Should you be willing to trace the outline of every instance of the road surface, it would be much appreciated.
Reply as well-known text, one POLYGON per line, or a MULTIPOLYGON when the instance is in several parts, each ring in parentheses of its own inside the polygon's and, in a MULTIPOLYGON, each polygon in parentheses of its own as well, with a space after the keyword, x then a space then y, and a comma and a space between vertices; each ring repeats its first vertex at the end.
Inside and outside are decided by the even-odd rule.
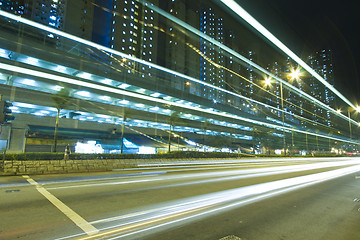
POLYGON ((73 174, 5 176, 0 176, 0 239, 147 239, 152 240, 179 239, 248 239, 328 239, 360 239, 360 158, 342 158, 245 159, 235 160, 201 160, 160 166, 144 165, 136 169, 115 169, 111 172, 73 174))

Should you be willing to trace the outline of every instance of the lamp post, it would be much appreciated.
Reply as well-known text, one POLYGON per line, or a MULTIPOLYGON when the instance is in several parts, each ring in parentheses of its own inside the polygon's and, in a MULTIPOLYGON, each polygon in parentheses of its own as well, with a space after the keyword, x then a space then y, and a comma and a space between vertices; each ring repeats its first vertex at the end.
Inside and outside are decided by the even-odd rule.
POLYGON ((282 115, 283 131, 283 143, 284 151, 284 155, 286 155, 286 145, 285 132, 284 125, 285 127, 284 120, 284 113, 283 98, 283 93, 282 82, 280 82, 280 91, 281 105, 282 115))
MULTIPOLYGON (((283 141, 284 153, 286 156, 286 143, 285 128, 284 101, 283 90, 282 81, 280 81, 280 95, 281 103, 283 130, 283 141)), ((295 69, 291 69, 289 74, 288 75, 288 79, 291 80, 300 80, 301 72, 301 71, 300 67, 299 67, 295 69)), ((264 80, 265 87, 271 85, 271 78, 269 77, 264 80)), ((292 133, 292 150, 294 146, 293 137, 293 131, 292 133)))
MULTIPOLYGON (((352 140, 352 133, 351 120, 351 116, 350 111, 355 110, 356 112, 360 112, 360 106, 357 106, 354 110, 352 107, 348 107, 347 109, 348 113, 348 117, 349 127, 350 140, 352 140)), ((353 146, 353 151, 354 149, 354 144, 353 146)))
MULTIPOLYGON (((288 75, 288 79, 291 81, 296 80, 294 81, 299 81, 301 76, 301 68, 299 66, 295 69, 290 69, 290 73, 288 75)), ((283 130, 284 128, 284 113, 283 104, 282 87, 282 83, 280 83, 281 91, 282 111, 283 109, 283 130)), ((292 130, 292 145, 291 149, 293 155, 294 152, 294 135, 293 137, 294 132, 292 130)), ((286 143, 285 142, 285 137, 284 140, 284 147, 286 143)))
MULTIPOLYGON (((285 131, 284 127, 285 125, 284 120, 285 116, 284 118, 284 113, 283 96, 283 92, 282 83, 280 80, 280 93, 281 105, 282 115, 283 131, 283 141, 284 155, 286 155, 286 146, 285 131)), ((265 87, 270 86, 271 86, 271 78, 269 77, 265 79, 264 82, 265 87)))
POLYGON ((349 127, 350 141, 352 138, 352 134, 351 123, 351 119, 350 112, 351 108, 349 106, 347 110, 348 112, 348 117, 349 127))

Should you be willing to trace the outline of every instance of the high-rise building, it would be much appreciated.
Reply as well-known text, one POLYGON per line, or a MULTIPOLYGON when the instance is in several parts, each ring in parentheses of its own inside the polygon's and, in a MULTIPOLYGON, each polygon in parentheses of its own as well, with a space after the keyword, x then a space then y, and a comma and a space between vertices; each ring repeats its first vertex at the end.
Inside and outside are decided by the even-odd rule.
MULTIPOLYGON (((200 41, 200 50, 203 55, 201 56, 200 61, 200 80, 208 83, 216 87, 225 88, 224 77, 224 69, 216 66, 219 65, 224 66, 225 62, 224 51, 212 43, 206 40, 201 38, 200 41)), ((200 31, 221 43, 224 43, 224 37, 223 18, 217 15, 213 7, 203 4, 201 8, 200 17, 200 31)), ((204 87, 202 90, 203 97, 211 99, 215 102, 220 102, 224 101, 224 94, 211 88, 204 87)))
MULTIPOLYGON (((307 93, 311 96, 333 108, 335 107, 335 98, 333 93, 314 77, 308 74, 300 74, 299 78, 292 77, 292 72, 301 69, 297 64, 288 57, 285 62, 285 65, 282 66, 277 62, 268 65, 267 70, 276 76, 287 81, 297 88, 307 93)), ((309 101, 305 101, 291 90, 287 89, 283 85, 284 111, 287 112, 286 119, 295 122, 299 122, 302 127, 307 127, 308 123, 305 121, 299 121, 291 116, 295 114, 326 125, 331 126, 333 125, 333 115, 328 111, 309 101)), ((323 51, 316 52, 308 57, 308 64, 313 69, 321 76, 332 85, 334 84, 334 78, 332 54, 331 50, 321 50, 323 51)), ((272 87, 272 90, 275 96, 271 96, 265 101, 269 104, 281 108, 280 95, 281 88, 277 85, 272 87)))
MULTIPOLYGON (((157 43, 163 47, 158 49, 158 64, 159 64, 177 72, 199 79, 199 75, 200 57, 197 51, 199 48, 199 42, 198 38, 184 33, 186 32, 183 28, 169 19, 163 18, 159 23, 159 27, 164 30, 159 32, 158 40, 160 41, 157 43)), ((163 0, 158 2, 160 7, 169 14, 184 22, 188 23, 196 27, 198 27, 200 23, 198 15, 199 4, 185 0, 173 0, 171 1, 163 0)), ((170 84, 173 89, 180 90, 186 93, 190 93, 198 96, 199 88, 199 84, 194 84, 174 76, 171 80, 170 84)))
MULTIPOLYGON (((85 39, 119 51, 126 54, 151 62, 155 61, 157 57, 157 37, 158 31, 154 29, 158 25, 157 20, 157 14, 152 10, 133 0, 112 0, 90 1, 76 0, 78 1, 62 0, 42 0, 12 1, 0 0, 0 9, 5 10, 43 24, 60 29, 66 32, 85 39)), ((63 48, 68 48, 73 54, 85 56, 90 54, 85 49, 81 49, 81 46, 75 47, 72 41, 65 39, 60 39, 50 33, 47 38, 56 38, 57 46, 63 48)), ((132 62, 129 61, 125 63, 121 63, 127 71, 132 71, 136 70, 146 72, 147 76, 151 75, 149 67, 141 66, 137 66, 132 62)), ((98 57, 107 64, 112 64, 114 59, 108 54, 97 53, 98 57)), ((141 75, 145 78, 145 73, 141 75)), ((118 62, 122 60, 117 59, 118 62)))
MULTIPOLYGON (((101 0, 97 1, 75 0, 30 0, 18 1, 0 0, 0 9, 5 10, 43 24, 57 28, 69 33, 149 62, 153 62, 181 73, 194 77, 214 86, 238 93, 245 97, 252 98, 280 108, 280 85, 274 85, 272 90, 275 95, 257 94, 258 88, 254 85, 259 83, 259 76, 250 65, 242 63, 231 56, 227 56, 221 48, 202 38, 189 34, 184 34, 184 29, 172 21, 160 16, 151 9, 135 0, 101 0)), ((163 0, 157 1, 150 1, 168 13, 198 29, 203 33, 241 54, 253 62, 257 62, 256 50, 243 51, 247 46, 238 47, 242 36, 234 30, 225 28, 224 23, 228 20, 217 6, 208 1, 173 0, 169 1, 163 0)), ((238 98, 232 98, 220 91, 188 82, 174 75, 171 79, 168 75, 170 88, 203 97, 220 103, 230 103, 237 106, 246 104, 238 98)), ((299 96, 290 91, 284 90, 284 99, 287 103, 284 108, 289 114, 294 113, 331 126, 332 114, 316 105, 306 106, 299 96)), ((334 107, 334 95, 313 77, 305 76, 298 81, 294 80, 292 84, 330 106, 334 107)), ((322 50, 308 57, 309 65, 327 81, 333 85, 334 78, 331 51, 327 50, 322 50)), ((123 61, 108 54, 97 53, 99 60, 107 64, 112 65, 116 62, 122 66, 121 70, 130 73, 138 73, 144 78, 150 78, 153 73, 148 66, 136 64, 131 61, 123 61)), ((74 46, 73 42, 49 34, 45 37, 54 39, 58 48, 69 48, 75 55, 88 54, 84 48, 74 46)), ((288 58, 284 67, 277 63, 267 66, 270 72, 284 79, 294 65, 288 58)))
MULTIPOLYGON (((308 61, 311 68, 315 70, 319 75, 323 77, 325 81, 326 81, 332 85, 334 85, 334 77, 333 64, 332 51, 323 49, 323 50, 316 52, 308 57, 308 61)), ((308 80, 311 91, 310 90, 311 95, 324 103, 329 106, 333 108, 335 107, 335 98, 333 92, 332 92, 316 79, 314 77, 310 77, 308 80)), ((321 121, 328 126, 332 126, 333 116, 329 111, 324 109, 317 106, 313 106, 313 110, 315 114, 313 116, 315 121, 321 121)))
POLYGON ((28 4, 23 1, 17 1, 5 0, 1 0, 0 3, 0 9, 17 15, 21 15, 23 16, 28 13, 27 12, 28 8, 28 4))

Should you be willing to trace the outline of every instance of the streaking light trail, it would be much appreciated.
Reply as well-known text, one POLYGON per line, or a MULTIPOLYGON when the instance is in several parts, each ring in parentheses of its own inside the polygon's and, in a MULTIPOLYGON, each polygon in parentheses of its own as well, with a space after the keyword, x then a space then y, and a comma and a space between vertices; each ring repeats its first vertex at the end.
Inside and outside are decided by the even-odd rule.
POLYGON ((326 81, 317 73, 309 66, 294 53, 288 48, 278 39, 263 26, 247 12, 237 3, 233 0, 221 0, 225 5, 244 20, 264 36, 276 46, 306 70, 313 76, 333 92, 341 99, 351 107, 355 109, 358 108, 354 105, 338 91, 330 84, 326 81))
MULTIPOLYGON (((69 39, 94 48, 105 51, 110 53, 154 68, 183 78, 217 90, 258 104, 284 112, 285 111, 245 97, 230 91, 217 87, 205 82, 180 73, 152 63, 123 53, 115 50, 75 36, 51 27, 40 24, 4 11, 0 10, 0 15, 17 21, 25 24, 69 39)), ((142 3, 174 22, 209 41, 221 48, 237 57, 248 64, 249 64, 282 83, 293 90, 297 94, 307 98, 317 104, 317 105, 330 111, 344 119, 350 119, 325 104, 302 91, 272 74, 236 52, 189 25, 156 7, 151 4, 149 4, 145 1, 139 1, 142 3)), ((353 120, 350 120, 356 124, 358 123, 353 120)))
MULTIPOLYGON (((360 170, 359 160, 353 159, 348 161, 348 166, 338 169, 325 171, 318 173, 295 177, 256 184, 192 197, 185 198, 168 202, 151 205, 126 214, 109 218, 96 220, 90 223, 98 228, 101 232, 92 236, 85 236, 79 239, 120 239, 132 236, 132 239, 140 239, 145 234, 153 233, 154 231, 165 230, 177 223, 197 220, 215 213, 226 211, 275 196, 323 182, 354 173, 360 170)), ((60 239, 67 239, 81 236, 77 235, 68 236, 60 239)))
MULTIPOLYGON (((313 102, 317 105, 321 107, 346 120, 349 120, 349 118, 339 113, 334 109, 325 104, 287 82, 272 74, 260 66, 251 61, 245 57, 207 35, 197 29, 182 21, 178 19, 170 14, 151 4, 144 0, 137 0, 141 3, 165 17, 184 28, 217 46, 241 60, 281 83, 288 88, 301 97, 313 102)), ((334 91, 340 95, 339 97, 356 110, 357 108, 348 100, 329 84, 317 74, 307 65, 302 61, 302 63, 308 67, 303 68, 307 70, 309 69, 312 71, 311 74, 314 73, 327 84, 331 86, 330 90, 334 91)), ((239 6, 243 10, 244 14, 246 13, 247 15, 261 26, 258 22, 254 19, 244 10, 239 6)), ((354 124, 358 123, 350 119, 354 124)), ((292 54, 296 56, 296 55, 289 50, 292 54)))
POLYGON ((333 137, 326 135, 309 132, 297 129, 268 123, 243 117, 235 115, 228 113, 218 112, 214 110, 204 109, 199 107, 195 107, 180 103, 168 101, 163 99, 156 98, 149 96, 132 92, 127 91, 120 89, 87 82, 60 76, 43 72, 25 68, 2 63, 0 63, 0 68, 7 71, 11 71, 23 74, 27 74, 33 76, 47 79, 49 80, 62 82, 89 88, 122 95, 132 97, 149 101, 156 103, 160 103, 200 112, 213 114, 218 116, 230 118, 263 126, 275 129, 282 129, 310 135, 322 137, 328 139, 356 144, 359 144, 359 142, 354 140, 349 140, 341 139, 333 137))

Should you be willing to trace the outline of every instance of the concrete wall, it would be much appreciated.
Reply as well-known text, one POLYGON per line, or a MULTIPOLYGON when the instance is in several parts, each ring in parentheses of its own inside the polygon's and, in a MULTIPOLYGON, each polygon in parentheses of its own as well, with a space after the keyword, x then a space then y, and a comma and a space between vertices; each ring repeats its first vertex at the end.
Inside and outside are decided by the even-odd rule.
POLYGON ((138 163, 143 162, 135 159, 133 160, 118 160, 114 159, 106 160, 101 160, 45 160, 23 161, 14 160, 8 161, 4 161, 4 174, 16 175, 17 174, 35 174, 58 173, 84 172, 97 171, 108 171, 114 169, 119 169, 137 167, 138 163))
POLYGON ((20 153, 24 152, 25 146, 25 135, 26 129, 22 128, 12 128, 11 131, 11 135, 10 139, 9 148, 7 151, 9 153, 20 153))
MULTIPOLYGON (((93 160, 40 160, 28 161, 8 160, 4 161, 4 165, 3 174, 7 175, 30 174, 39 174, 62 173, 89 172, 98 171, 110 171, 114 169, 118 169, 135 168, 141 165, 151 164, 160 165, 166 163, 171 164, 169 163, 180 162, 183 160, 160 160, 126 159, 95 159, 93 160)), ((186 159, 185 162, 189 162, 189 159, 186 159)))

